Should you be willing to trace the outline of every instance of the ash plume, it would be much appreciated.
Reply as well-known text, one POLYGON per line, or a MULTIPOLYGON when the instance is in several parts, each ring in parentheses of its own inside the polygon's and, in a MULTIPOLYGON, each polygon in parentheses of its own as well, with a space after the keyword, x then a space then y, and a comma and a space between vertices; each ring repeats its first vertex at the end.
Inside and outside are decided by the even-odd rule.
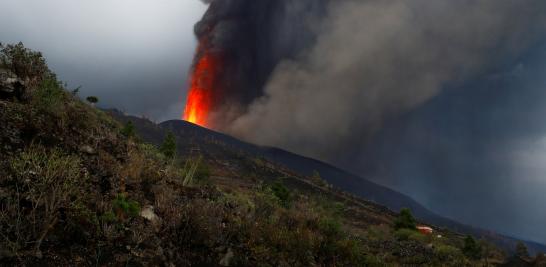
POLYGON ((282 60, 276 66, 264 88, 263 95, 253 101, 244 114, 240 115, 225 130, 238 136, 257 143, 281 147, 327 160, 332 160, 349 147, 358 144, 364 146, 366 141, 381 125, 383 120, 415 108, 438 94, 445 87, 483 73, 499 61, 516 56, 535 41, 538 34, 544 32, 546 13, 545 2, 508 0, 494 1, 430 1, 418 0, 360 1, 347 0, 327 2, 327 15, 315 32, 317 37, 300 58, 282 60))
POLYGON ((312 43, 316 35, 312 28, 315 23, 321 15, 325 14, 326 0, 290 0, 286 1, 268 0, 257 1, 243 0, 217 0, 211 2, 208 10, 201 21, 195 27, 195 33, 200 42, 200 51, 194 60, 196 66, 204 55, 213 54, 221 61, 221 71, 215 71, 214 83, 209 101, 211 107, 208 116, 206 126, 218 129, 226 129, 232 121, 245 112, 248 105, 257 98, 263 95, 263 87, 276 65, 283 59, 295 59, 305 47, 312 43))

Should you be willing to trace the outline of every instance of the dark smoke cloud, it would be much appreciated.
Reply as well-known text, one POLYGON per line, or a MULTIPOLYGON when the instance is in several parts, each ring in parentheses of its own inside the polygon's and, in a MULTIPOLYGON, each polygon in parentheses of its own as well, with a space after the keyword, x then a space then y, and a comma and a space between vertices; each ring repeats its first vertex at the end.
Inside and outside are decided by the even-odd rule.
POLYGON ((385 117, 396 115, 420 105, 438 94, 442 88, 450 83, 467 79, 486 70, 499 57, 517 54, 535 40, 536 34, 544 32, 545 4, 539 1, 423 1, 419 0, 407 1, 398 0, 384 1, 348 1, 332 1, 328 16, 320 29, 318 39, 301 60, 285 60, 277 66, 265 88, 264 96, 258 99, 249 107, 249 111, 234 122, 229 130, 237 135, 254 142, 287 148, 320 158, 330 160, 349 146, 366 139, 380 126, 385 117))
POLYGON ((537 0, 460 1, 390 0, 385 1, 327 0, 316 1, 308 0, 216 0, 197 29, 213 29, 206 34, 216 37, 215 48, 235 56, 225 64, 227 76, 222 78, 233 93, 214 114, 219 122, 213 127, 257 143, 276 146, 325 160, 411 195, 438 213, 464 222, 546 243, 546 233, 542 226, 546 221, 546 214, 543 210, 545 181, 541 174, 546 172, 541 163, 546 162, 546 129, 542 120, 546 115, 544 74, 546 55, 542 54, 539 61, 532 61, 546 46, 539 46, 546 32, 546 2, 537 0))
MULTIPOLYGON (((220 77, 215 77, 219 82, 215 89, 214 109, 210 125, 218 129, 225 129, 229 123, 243 112, 250 103, 263 94, 263 87, 278 62, 284 59, 294 59, 298 57, 301 51, 315 39, 316 33, 312 30, 320 16, 326 13, 326 0, 290 0, 286 1, 268 0, 259 1, 239 0, 218 0, 212 2, 208 10, 201 21, 195 27, 195 32, 202 45, 207 45, 206 51, 213 53, 221 54, 223 70, 220 77)), ((197 61, 201 55, 197 55, 197 61)))

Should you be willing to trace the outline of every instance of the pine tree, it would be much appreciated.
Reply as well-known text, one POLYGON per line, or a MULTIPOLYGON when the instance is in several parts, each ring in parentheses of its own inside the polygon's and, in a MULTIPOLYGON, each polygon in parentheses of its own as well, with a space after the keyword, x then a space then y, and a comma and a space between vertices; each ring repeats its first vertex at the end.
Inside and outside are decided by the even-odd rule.
POLYGON ((412 230, 416 229, 416 221, 412 214, 411 213, 410 209, 406 208, 403 208, 400 212, 399 216, 398 217, 395 221, 395 229, 412 229, 412 230))
POLYGON ((176 143, 176 139, 173 133, 169 132, 165 138, 161 146, 160 147, 160 152, 163 154, 168 158, 174 158, 176 154, 176 147, 177 147, 176 143))

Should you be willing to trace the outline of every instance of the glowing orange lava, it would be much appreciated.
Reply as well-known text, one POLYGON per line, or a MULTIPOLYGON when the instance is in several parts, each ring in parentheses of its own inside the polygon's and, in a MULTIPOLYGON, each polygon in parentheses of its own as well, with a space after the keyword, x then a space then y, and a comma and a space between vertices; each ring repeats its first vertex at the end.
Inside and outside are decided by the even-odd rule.
POLYGON ((213 104, 213 96, 217 72, 219 65, 219 56, 207 51, 203 51, 207 44, 206 42, 202 42, 197 50, 198 58, 197 62, 194 66, 190 79, 190 87, 184 112, 183 119, 185 120, 205 127, 208 126, 208 117, 213 104))

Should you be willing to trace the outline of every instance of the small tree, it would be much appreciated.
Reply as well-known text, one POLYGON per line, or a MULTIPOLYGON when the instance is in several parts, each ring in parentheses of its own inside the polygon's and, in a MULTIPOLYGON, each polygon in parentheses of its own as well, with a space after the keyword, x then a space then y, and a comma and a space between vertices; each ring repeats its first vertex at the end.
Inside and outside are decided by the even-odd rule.
POLYGON ((464 241, 463 253, 468 257, 474 259, 480 259, 482 255, 482 249, 481 247, 472 236, 467 236, 464 241))
POLYGON ((134 125, 132 121, 128 121, 121 130, 121 133, 128 138, 132 138, 132 137, 136 136, 134 125))
POLYGON ((94 96, 89 96, 85 99, 90 103, 91 103, 92 106, 95 106, 96 102, 97 104, 99 100, 98 97, 94 96))
POLYGON ((289 208, 292 202, 292 198, 289 189, 285 187, 283 183, 279 181, 277 181, 270 186, 270 188, 274 196, 279 200, 279 204, 285 208, 289 208))
POLYGON ((411 213, 410 209, 406 208, 403 208, 400 212, 399 216, 398 217, 395 221, 395 229, 410 229, 415 230, 416 228, 416 221, 412 214, 411 213))
POLYGON ((530 257, 526 245, 522 242, 521 241, 517 243, 516 248, 516 256, 522 258, 528 258, 530 257))
POLYGON ((169 132, 166 136, 161 146, 160 147, 160 152, 166 156, 168 158, 174 158, 176 154, 176 147, 177 147, 176 143, 176 139, 173 133, 169 132))

